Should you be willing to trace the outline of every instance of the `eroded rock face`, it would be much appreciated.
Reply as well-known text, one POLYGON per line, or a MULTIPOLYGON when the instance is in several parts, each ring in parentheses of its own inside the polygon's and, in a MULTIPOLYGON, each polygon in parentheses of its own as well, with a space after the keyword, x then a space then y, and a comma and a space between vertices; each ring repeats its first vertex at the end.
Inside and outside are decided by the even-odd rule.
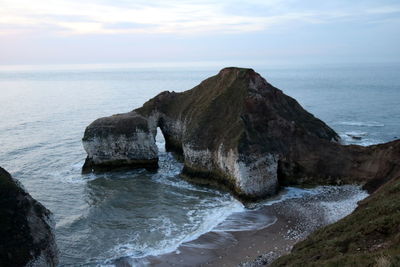
POLYGON ((125 167, 130 167, 137 168, 141 167, 148 168, 156 168, 158 165, 158 149, 155 142, 156 129, 156 125, 149 125, 149 120, 134 112, 124 114, 120 114, 105 118, 101 118, 95 121, 86 129, 83 141, 84 147, 88 154, 88 157, 83 168, 84 172, 95 170, 107 170, 112 168, 125 167))
POLYGON ((246 198, 259 198, 276 193, 278 185, 278 170, 280 159, 300 151, 305 144, 310 143, 320 146, 338 141, 338 135, 324 123, 303 109, 296 101, 268 83, 265 79, 251 69, 225 68, 217 75, 206 80, 194 88, 183 93, 163 92, 132 112, 99 119, 87 127, 83 140, 84 147, 88 154, 86 167, 92 169, 124 165, 142 167, 144 162, 152 163, 157 160, 157 150, 154 139, 156 128, 160 127, 166 141, 166 149, 183 154, 184 160, 183 176, 196 182, 222 185, 233 191, 236 195, 246 198))
POLYGON ((0 241, 0 266, 56 266, 58 263, 58 253, 53 232, 54 226, 50 211, 34 199, 21 187, 18 182, 11 177, 9 173, 0 167, 0 241))

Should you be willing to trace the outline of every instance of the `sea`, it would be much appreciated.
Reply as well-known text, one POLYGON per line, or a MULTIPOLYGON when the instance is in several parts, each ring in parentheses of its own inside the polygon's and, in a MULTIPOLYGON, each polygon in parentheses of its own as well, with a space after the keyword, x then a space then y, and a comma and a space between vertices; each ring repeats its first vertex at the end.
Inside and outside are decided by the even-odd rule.
MULTIPOLYGON (((11 173, 33 197, 46 206, 54 215, 56 239, 60 254, 60 266, 114 266, 121 258, 135 261, 149 257, 177 251, 180 246, 210 231, 243 231, 260 229, 274 223, 274 219, 263 216, 249 216, 257 207, 312 194, 328 195, 332 192, 352 192, 347 203, 325 202, 334 221, 348 214, 356 207, 356 202, 367 195, 358 187, 320 187, 312 189, 285 188, 278 197, 250 206, 245 206, 228 193, 214 189, 193 185, 180 179, 179 175, 183 164, 165 151, 162 133, 157 135, 160 159, 160 167, 156 173, 143 170, 122 171, 96 174, 80 174, 86 155, 81 142, 85 127, 97 118, 130 111, 140 106, 150 98, 165 90, 181 92, 192 88, 208 77, 216 74, 223 66, 205 64, 180 66, 168 65, 141 66, 126 64, 26 66, 0 66, 0 165, 11 173)), ((253 68, 270 83, 298 101, 303 107, 337 131, 345 144, 372 145, 400 138, 400 64, 377 64, 279 65, 259 65, 253 68)))

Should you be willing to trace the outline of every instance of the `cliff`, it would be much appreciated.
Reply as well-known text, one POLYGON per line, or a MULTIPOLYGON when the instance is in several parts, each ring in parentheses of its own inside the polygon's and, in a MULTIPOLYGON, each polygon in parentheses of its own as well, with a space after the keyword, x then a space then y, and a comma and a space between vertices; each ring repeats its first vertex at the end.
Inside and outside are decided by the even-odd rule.
POLYGON ((388 172, 399 165, 398 160, 392 160, 390 145, 366 147, 340 145, 338 135, 324 123, 302 108, 298 102, 270 84, 252 69, 232 68, 225 68, 216 75, 207 79, 192 89, 181 93, 163 92, 147 102, 140 108, 127 113, 98 119, 87 127, 83 139, 83 144, 88 156, 82 171, 103 171, 121 167, 133 168, 137 167, 156 168, 158 159, 155 135, 159 126, 166 141, 166 149, 181 154, 184 160, 183 177, 196 183, 215 185, 226 188, 242 199, 252 200, 272 195, 276 192, 280 185, 296 184, 300 185, 353 183, 370 184, 372 189, 383 183, 388 172))
POLYGON ((52 223, 50 211, 34 199, 20 186, 18 182, 11 177, 9 173, 0 167, 0 235, 1 239, 0 246, 0 266, 56 266, 58 262, 57 251, 53 229, 54 224, 52 223))

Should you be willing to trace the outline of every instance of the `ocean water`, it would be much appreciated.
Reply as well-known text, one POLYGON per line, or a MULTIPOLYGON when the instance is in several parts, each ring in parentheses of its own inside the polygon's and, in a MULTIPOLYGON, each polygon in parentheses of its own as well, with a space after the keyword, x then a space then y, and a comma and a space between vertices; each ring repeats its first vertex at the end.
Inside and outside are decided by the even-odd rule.
MULTIPOLYGON (((163 139, 161 134, 157 134, 157 143, 160 149, 160 168, 155 174, 143 170, 81 175, 81 169, 86 155, 80 143, 85 127, 96 118, 129 111, 140 106, 148 99, 165 90, 182 91, 192 88, 206 78, 217 73, 219 67, 164 68, 96 67, 78 65, 64 68, 10 67, 0 67, 0 164, 22 183, 31 195, 53 212, 56 223, 56 236, 59 249, 61 266, 91 266, 112 265, 121 258, 140 259, 150 255, 158 255, 176 250, 180 244, 190 241, 211 230, 222 232, 263 228, 274 222, 274 218, 261 217, 244 206, 227 193, 186 183, 178 178, 182 165, 163 149, 163 139)), ((339 133, 345 144, 353 143, 367 145, 390 141, 400 137, 400 65, 377 65, 348 65, 281 67, 261 66, 254 69, 272 84, 298 100, 306 109, 324 121, 339 133)), ((265 206, 284 199, 312 194, 332 194, 332 188, 302 190, 289 188, 276 199, 265 201, 265 206)), ((351 211, 359 197, 352 188, 352 206, 327 200, 322 203, 334 219, 344 215, 337 206, 342 206, 351 211)))

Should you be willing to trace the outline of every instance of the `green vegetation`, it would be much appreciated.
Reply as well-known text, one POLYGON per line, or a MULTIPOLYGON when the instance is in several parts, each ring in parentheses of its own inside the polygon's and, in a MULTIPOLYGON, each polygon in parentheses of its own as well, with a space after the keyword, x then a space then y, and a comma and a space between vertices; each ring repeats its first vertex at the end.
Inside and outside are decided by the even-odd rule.
POLYGON ((360 202, 358 207, 353 213, 341 220, 333 224, 316 231, 305 240, 295 245, 291 254, 281 257, 270 266, 361 266, 375 266, 377 267, 400 266, 400 176, 393 179, 384 185, 368 198, 360 202))

